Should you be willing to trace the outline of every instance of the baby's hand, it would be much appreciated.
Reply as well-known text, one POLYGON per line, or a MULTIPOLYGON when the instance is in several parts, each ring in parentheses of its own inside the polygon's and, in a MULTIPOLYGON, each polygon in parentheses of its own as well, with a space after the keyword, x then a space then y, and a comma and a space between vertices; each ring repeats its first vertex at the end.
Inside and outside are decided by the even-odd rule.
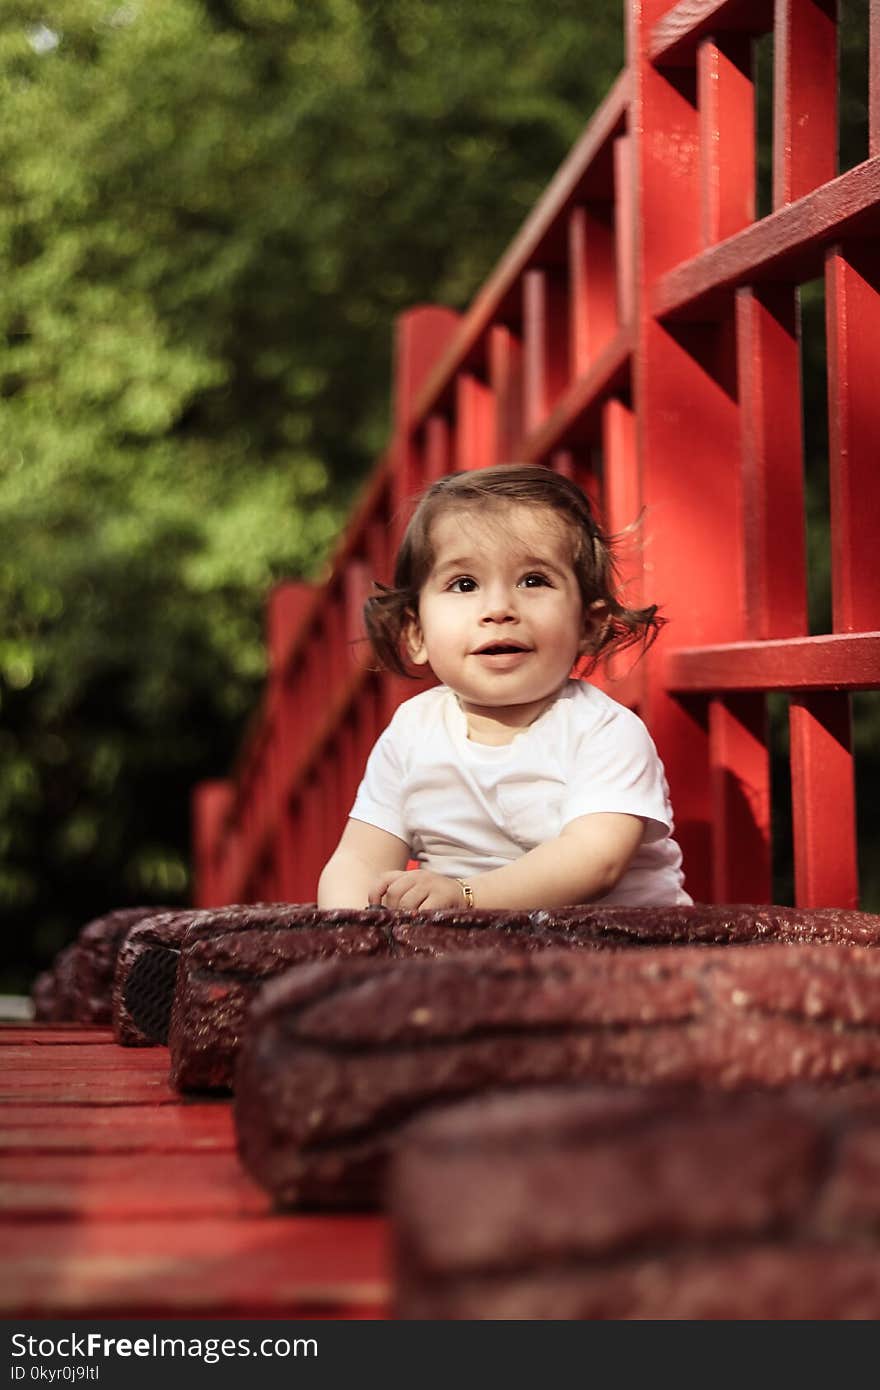
POLYGON ((369 896, 370 905, 380 905, 396 910, 427 910, 458 909, 464 905, 464 897, 460 884, 455 880, 427 870, 392 871, 382 874, 372 885, 369 896))

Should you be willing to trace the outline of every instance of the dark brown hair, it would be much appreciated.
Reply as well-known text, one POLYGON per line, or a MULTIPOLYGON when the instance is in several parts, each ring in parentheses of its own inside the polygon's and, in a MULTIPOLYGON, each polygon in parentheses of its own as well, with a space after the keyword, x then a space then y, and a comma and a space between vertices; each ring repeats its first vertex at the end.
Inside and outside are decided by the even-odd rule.
POLYGON ((374 584, 377 591, 365 602, 364 615, 368 637, 381 667, 400 675, 412 676, 404 658, 404 634, 409 621, 418 611, 420 593, 435 563, 430 531, 436 519, 454 507, 462 510, 498 503, 543 506, 562 518, 572 539, 572 565, 578 581, 585 613, 599 600, 606 607, 589 646, 593 670, 599 659, 638 643, 646 650, 664 622, 655 605, 635 610, 624 605, 617 596, 618 582, 614 557, 615 540, 601 531, 585 493, 573 482, 545 467, 515 464, 451 474, 435 482, 424 492, 408 525, 397 556, 392 585, 374 584))

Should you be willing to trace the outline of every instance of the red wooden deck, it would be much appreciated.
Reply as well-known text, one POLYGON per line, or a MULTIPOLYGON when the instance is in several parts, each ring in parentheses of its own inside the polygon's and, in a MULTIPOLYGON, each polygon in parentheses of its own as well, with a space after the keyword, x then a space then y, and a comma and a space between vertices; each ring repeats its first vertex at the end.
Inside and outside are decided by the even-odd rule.
POLYGON ((130 1050, 117 1047, 109 1031, 74 1025, 3 1025, 0 1033, 0 1317, 257 1317, 375 1319, 387 1317, 388 1264, 385 1221, 371 1216, 278 1215, 238 1163, 229 1102, 184 1100, 168 1086, 166 1049, 130 1050))

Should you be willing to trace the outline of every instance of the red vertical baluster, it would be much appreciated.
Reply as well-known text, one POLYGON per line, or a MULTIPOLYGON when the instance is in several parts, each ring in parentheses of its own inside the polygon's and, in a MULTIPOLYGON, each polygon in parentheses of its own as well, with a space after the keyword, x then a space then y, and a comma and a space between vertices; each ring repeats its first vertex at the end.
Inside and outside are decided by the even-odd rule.
POLYGON ((529 270, 523 277, 524 421, 527 435, 538 428, 568 384, 567 282, 559 272, 547 270, 529 270))
POLYGON ((615 204, 614 221, 616 250, 615 255, 618 322, 627 326, 633 324, 636 301, 636 207, 635 174, 631 136, 622 136, 615 139, 613 153, 615 204))
POLYGON ((425 484, 433 482, 446 475, 452 471, 452 446, 450 425, 446 415, 434 414, 428 418, 425 428, 424 452, 425 468, 425 484))
POLYGON ((213 779, 197 784, 193 792, 191 806, 192 821, 193 867, 193 902, 196 907, 207 907, 224 905, 219 890, 217 870, 218 854, 225 838, 226 824, 234 793, 232 783, 227 779, 213 779))
POLYGON ((523 434, 523 365, 521 344, 518 337, 504 325, 494 325, 489 333, 489 379, 495 399, 496 413, 496 463, 514 462, 523 434))
POLYGON ((791 759, 796 902, 801 907, 855 907, 858 903, 858 881, 850 702, 847 693, 821 692, 791 698, 790 711, 791 759))
POLYGON ((713 812, 713 896, 715 901, 769 902, 772 898, 770 850, 770 785, 765 696, 749 693, 711 699, 709 725, 713 812))
POLYGON ((877 553, 880 536, 880 338, 880 256, 873 247, 854 249, 832 248, 827 257, 827 318, 833 619, 834 631, 848 632, 880 629, 880 560, 877 553))
POLYGON ((739 290, 737 299, 738 380, 741 406, 746 622, 748 636, 761 639, 802 635, 807 631, 803 456, 798 299, 796 290, 786 285, 739 290))
POLYGON ((725 37, 723 41, 704 40, 699 46, 697 71, 700 126, 700 173, 702 241, 707 247, 732 235, 755 219, 755 98, 752 78, 751 41, 745 36, 725 37))
POLYGON ((569 246, 569 312, 570 378, 575 379, 587 370, 617 329, 617 299, 615 233, 612 205, 597 203, 574 208, 568 222, 569 246))
POLYGON ((869 0, 870 19, 869 24, 869 156, 873 158, 880 153, 880 0, 869 0))
POLYGON ((837 170, 837 0, 775 0, 774 47, 773 205, 777 209, 799 198, 835 177, 837 170))
POLYGON ((455 465, 457 471, 467 471, 488 466, 496 460, 496 428, 494 395, 490 387, 471 372, 460 372, 456 380, 456 432, 455 465))

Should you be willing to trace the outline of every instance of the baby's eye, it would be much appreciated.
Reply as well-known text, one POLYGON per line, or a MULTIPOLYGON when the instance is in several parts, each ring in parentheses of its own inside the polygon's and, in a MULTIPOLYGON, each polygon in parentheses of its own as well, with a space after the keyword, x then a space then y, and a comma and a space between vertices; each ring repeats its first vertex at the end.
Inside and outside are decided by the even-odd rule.
POLYGON ((531 572, 523 577, 520 582, 525 587, 531 587, 548 586, 550 582, 549 578, 545 575, 539 572, 531 572))
POLYGON ((448 586, 448 590, 455 593, 470 593, 475 591, 477 587, 476 581, 471 576, 460 576, 450 582, 448 586))

